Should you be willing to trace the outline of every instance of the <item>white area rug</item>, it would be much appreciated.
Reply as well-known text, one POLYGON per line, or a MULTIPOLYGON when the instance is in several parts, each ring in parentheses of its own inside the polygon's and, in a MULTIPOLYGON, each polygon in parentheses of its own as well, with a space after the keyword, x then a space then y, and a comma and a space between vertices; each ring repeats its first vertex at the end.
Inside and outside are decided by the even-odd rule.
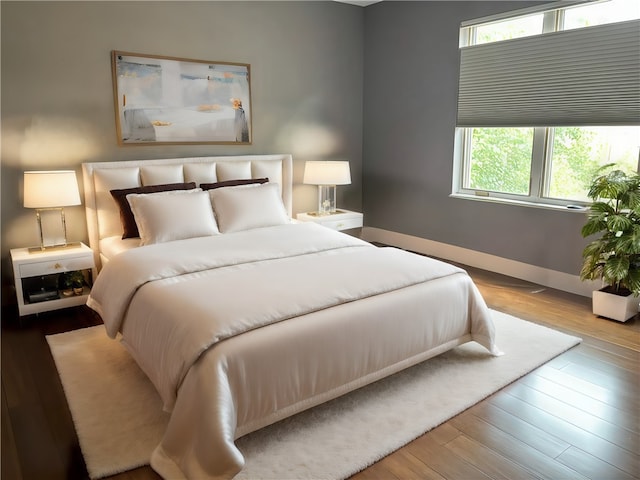
MULTIPOLYGON (((240 439, 236 443, 245 456, 246 466, 236 479, 333 479, 346 478, 435 427, 578 343, 580 339, 501 313, 493 311, 498 344, 506 355, 492 358, 485 349, 474 343, 467 344, 386 379, 240 439)), ((93 478, 99 478, 148 464, 151 452, 161 439, 168 417, 161 409, 161 402, 152 385, 119 343, 108 338, 102 325, 47 337, 70 407, 89 474, 93 478)))

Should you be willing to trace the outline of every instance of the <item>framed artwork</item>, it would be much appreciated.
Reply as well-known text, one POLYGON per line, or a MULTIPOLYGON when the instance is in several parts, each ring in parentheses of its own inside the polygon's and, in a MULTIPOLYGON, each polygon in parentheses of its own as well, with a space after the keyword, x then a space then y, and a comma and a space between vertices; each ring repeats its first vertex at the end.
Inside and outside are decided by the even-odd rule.
POLYGON ((191 144, 252 144, 250 79, 250 64, 197 60, 112 51, 112 73, 118 143, 122 145, 191 144))

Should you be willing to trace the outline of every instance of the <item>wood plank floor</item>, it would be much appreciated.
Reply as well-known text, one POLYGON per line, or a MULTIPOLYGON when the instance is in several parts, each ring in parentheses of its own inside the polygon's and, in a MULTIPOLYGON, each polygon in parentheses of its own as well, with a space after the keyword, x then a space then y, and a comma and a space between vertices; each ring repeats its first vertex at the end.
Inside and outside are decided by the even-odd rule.
MULTIPOLYGON (((625 324, 594 317, 590 312, 590 300, 477 269, 467 268, 491 308, 583 337, 583 343, 426 434, 367 469, 353 476, 351 480, 386 479, 509 479, 567 479, 620 480, 640 478, 640 376, 640 320, 638 316, 625 324)), ((1 479, 85 479, 87 475, 68 407, 44 336, 100 323, 85 306, 25 318, 20 326, 14 309, 6 307, 2 313, 1 350, 2 397, 1 402, 2 426, 1 479)), ((119 480, 158 479, 157 475, 148 467, 110 477, 119 480)))

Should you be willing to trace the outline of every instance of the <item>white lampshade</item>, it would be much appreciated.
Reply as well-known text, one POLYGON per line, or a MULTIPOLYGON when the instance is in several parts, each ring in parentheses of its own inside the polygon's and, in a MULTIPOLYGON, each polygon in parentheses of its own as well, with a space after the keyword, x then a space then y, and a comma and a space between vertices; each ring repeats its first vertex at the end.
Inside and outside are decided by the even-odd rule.
POLYGON ((24 174, 24 208, 48 208, 81 205, 77 179, 74 171, 26 171, 24 174))
POLYGON ((307 161, 305 164, 303 183, 317 185, 346 185, 351 183, 350 170, 348 161, 307 161))

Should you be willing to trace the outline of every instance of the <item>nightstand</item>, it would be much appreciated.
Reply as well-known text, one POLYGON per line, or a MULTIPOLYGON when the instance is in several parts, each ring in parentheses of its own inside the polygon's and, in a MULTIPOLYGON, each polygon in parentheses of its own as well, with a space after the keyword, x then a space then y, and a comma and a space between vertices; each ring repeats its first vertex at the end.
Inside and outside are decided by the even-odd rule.
POLYGON ((92 281, 91 272, 95 265, 92 249, 81 243, 73 246, 54 248, 48 250, 31 252, 28 248, 11 249, 10 253, 13 268, 19 314, 21 316, 85 304, 90 291, 92 281), (82 293, 65 296, 59 288, 59 278, 62 273, 81 271, 85 280, 82 293))
POLYGON ((335 214, 323 215, 318 215, 314 213, 298 213, 296 216, 296 220, 304 222, 314 222, 335 230, 345 230, 359 228, 363 227, 363 213, 341 209, 337 209, 335 214))

